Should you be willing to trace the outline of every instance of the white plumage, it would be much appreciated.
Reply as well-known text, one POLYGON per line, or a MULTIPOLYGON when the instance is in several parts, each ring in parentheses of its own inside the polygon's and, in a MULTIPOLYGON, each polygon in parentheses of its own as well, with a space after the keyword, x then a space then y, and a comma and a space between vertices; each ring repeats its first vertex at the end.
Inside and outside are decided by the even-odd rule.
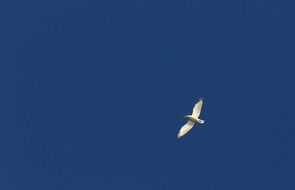
POLYGON ((196 104, 195 105, 193 109, 193 111, 191 115, 188 115, 184 117, 188 119, 188 122, 184 125, 182 126, 177 135, 178 139, 179 138, 183 136, 190 130, 191 130, 195 123, 202 124, 204 123, 204 120, 199 119, 200 113, 201 113, 201 109, 203 104, 203 98, 200 98, 196 104))

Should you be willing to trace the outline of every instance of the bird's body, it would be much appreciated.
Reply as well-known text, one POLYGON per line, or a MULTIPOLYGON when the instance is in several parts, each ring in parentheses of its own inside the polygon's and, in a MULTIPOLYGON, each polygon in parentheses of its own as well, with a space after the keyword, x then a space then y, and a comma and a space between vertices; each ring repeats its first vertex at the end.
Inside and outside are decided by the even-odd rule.
POLYGON ((199 119, 199 117, 203 103, 203 99, 201 97, 198 102, 194 106, 192 115, 188 115, 184 117, 188 119, 188 122, 183 126, 181 128, 177 135, 178 139, 179 138, 185 135, 196 123, 199 124, 203 124, 205 120, 199 119))

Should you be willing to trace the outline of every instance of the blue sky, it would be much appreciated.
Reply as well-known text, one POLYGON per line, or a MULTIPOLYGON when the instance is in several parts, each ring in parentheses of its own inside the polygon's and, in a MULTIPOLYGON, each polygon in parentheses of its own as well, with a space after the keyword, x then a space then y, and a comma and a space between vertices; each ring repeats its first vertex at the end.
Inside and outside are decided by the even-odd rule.
POLYGON ((262 0, 192 1, 159 0, 155 1, 135 0, 127 1, 22 1, 17 0, 0 2, 0 88, 0 189, 11 190, 23 189, 34 190, 139 190, 174 190, 178 189, 195 190, 227 190, 294 189, 294 112, 295 102, 294 75, 295 14, 293 1, 262 0), (178 140, 176 136, 179 129, 186 121, 184 116, 190 113, 195 102, 200 97, 205 98, 201 117, 205 122, 204 127, 195 126, 186 136, 178 140))

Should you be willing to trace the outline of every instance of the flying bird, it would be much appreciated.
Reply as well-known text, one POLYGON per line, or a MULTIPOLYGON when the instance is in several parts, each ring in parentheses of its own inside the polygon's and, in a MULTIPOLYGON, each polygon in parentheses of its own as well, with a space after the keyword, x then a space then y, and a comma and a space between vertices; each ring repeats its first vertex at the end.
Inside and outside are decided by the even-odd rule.
POLYGON ((195 123, 199 124, 203 124, 205 120, 199 119, 200 112, 201 114, 201 110, 203 103, 203 98, 200 98, 196 104, 195 105, 193 109, 192 115, 187 115, 184 117, 188 119, 188 120, 186 124, 182 126, 177 135, 177 138, 179 138, 183 136, 193 127, 195 123))

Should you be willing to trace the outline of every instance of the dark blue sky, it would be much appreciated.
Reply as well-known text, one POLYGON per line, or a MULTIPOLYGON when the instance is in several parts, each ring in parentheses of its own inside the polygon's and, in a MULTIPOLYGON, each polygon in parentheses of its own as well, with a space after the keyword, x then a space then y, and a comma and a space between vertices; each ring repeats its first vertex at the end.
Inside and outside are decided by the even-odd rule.
POLYGON ((295 189, 294 179, 295 159, 294 147, 295 67, 295 24, 294 1, 262 0, 234 0, 218 1, 164 0, 150 1, 146 0, 74 1, 2 0, 0 4, 0 88, 0 189, 7 190, 174 190, 262 190, 295 189), (205 98, 201 118, 205 120, 204 127, 196 127, 180 140, 176 139, 176 133, 185 121, 184 116, 190 113, 195 102, 200 96, 205 98))

